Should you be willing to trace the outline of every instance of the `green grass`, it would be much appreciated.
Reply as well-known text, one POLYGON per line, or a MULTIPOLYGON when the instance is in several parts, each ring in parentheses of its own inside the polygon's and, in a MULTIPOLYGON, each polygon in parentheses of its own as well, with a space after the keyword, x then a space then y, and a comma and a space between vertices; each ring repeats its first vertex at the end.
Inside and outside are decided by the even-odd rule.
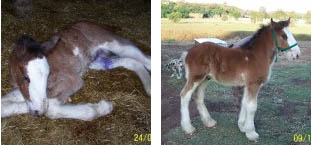
MULTIPOLYGON (((238 112, 211 112, 213 118, 218 122, 216 128, 206 128, 202 123, 199 116, 191 119, 196 131, 192 136, 185 135, 180 127, 172 129, 168 132, 166 136, 168 140, 165 144, 180 145, 194 144, 199 145, 205 145, 209 144, 214 145, 247 145, 251 144, 258 145, 267 145, 310 144, 307 138, 303 143, 295 143, 293 140, 294 134, 310 135, 310 130, 311 128, 309 112, 310 100, 310 83, 311 63, 294 66, 286 66, 273 69, 272 76, 270 82, 264 85, 259 94, 258 105, 258 109, 255 118, 256 129, 260 136, 260 138, 257 143, 248 141, 244 134, 239 131, 237 124, 238 112), (276 103, 277 99, 282 100, 282 102, 276 103)), ((206 94, 207 98, 206 99, 212 102, 229 102, 226 100, 231 100, 234 98, 227 98, 231 96, 231 88, 219 85, 211 81, 206 94), (222 96, 219 94, 225 94, 222 96)), ((174 85, 176 88, 181 89, 184 81, 172 79, 170 83, 174 85)))
MULTIPOLYGON (((207 37, 217 37, 221 39, 227 39, 232 38, 238 36, 242 38, 251 34, 255 32, 259 28, 260 24, 256 24, 236 21, 220 21, 208 19, 183 19, 178 23, 174 23, 163 17, 161 24, 162 24, 162 32, 161 36, 162 40, 169 40, 173 39, 177 41, 193 41, 194 38, 207 37)), ((290 31, 294 33, 297 40, 310 40, 311 29, 309 25, 296 25, 290 27, 290 31)))
POLYGON ((166 39, 161 41, 163 42, 172 43, 177 41, 174 39, 166 39))

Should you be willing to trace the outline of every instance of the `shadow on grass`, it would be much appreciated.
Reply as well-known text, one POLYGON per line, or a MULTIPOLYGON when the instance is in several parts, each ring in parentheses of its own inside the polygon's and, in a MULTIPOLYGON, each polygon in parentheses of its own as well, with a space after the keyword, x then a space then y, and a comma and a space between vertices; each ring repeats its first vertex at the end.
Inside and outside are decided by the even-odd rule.
MULTIPOLYGON (((219 92, 226 95, 227 93, 222 93, 222 90, 230 91, 226 86, 217 85, 213 82, 209 83, 209 88, 205 95, 208 96, 205 101, 212 116, 218 123, 216 128, 206 128, 198 115, 191 119, 196 131, 192 136, 185 135, 180 126, 173 128, 165 135, 163 135, 163 144, 177 144, 181 145, 194 144, 233 145, 247 145, 251 144, 258 145, 296 144, 310 144, 308 137, 310 133, 311 126, 310 122, 311 118, 310 113, 310 92, 311 83, 310 85, 311 63, 292 66, 286 66, 278 68, 273 68, 272 76, 269 83, 265 84, 259 93, 258 102, 258 109, 255 118, 255 125, 260 137, 257 143, 249 141, 245 136, 245 134, 240 132, 237 126, 238 110, 232 111, 234 108, 230 110, 222 110, 225 104, 228 108, 229 103, 217 104, 214 105, 209 101, 218 102, 226 101, 226 97, 220 97, 221 95, 213 95, 219 92), (295 135, 307 136, 305 140, 294 140, 295 135)), ((181 86, 180 82, 172 83, 177 89, 181 86)))

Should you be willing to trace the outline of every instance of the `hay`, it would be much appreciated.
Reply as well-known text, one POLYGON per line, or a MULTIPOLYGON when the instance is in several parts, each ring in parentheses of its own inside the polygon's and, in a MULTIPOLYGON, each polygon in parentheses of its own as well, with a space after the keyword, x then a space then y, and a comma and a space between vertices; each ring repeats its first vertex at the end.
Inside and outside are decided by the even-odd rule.
MULTIPOLYGON (((90 71, 85 74, 84 78, 85 86, 72 97, 73 103, 92 102, 97 102, 101 99, 106 99, 113 102, 114 108, 112 114, 97 119, 91 122, 87 122, 76 120, 65 119, 51 120, 45 117, 35 117, 28 115, 21 115, 2 119, 1 132, 2 144, 8 145, 25 144, 64 144, 68 145, 75 144, 138 144, 134 140, 134 134, 147 134, 151 132, 150 121, 150 97, 147 96, 139 79, 133 72, 120 68, 108 72, 102 71, 90 71)), ((127 0, 125 1, 103 1, 97 0, 89 1, 85 0, 77 1, 59 1, 39 0, 41 1, 34 1, 34 6, 32 12, 28 15, 24 17, 18 17, 13 15, 11 5, 12 1, 2 1, 2 44, 1 61, 2 84, 1 93, 4 95, 12 89, 9 83, 7 64, 9 54, 14 46, 14 42, 22 34, 27 34, 32 36, 40 41, 47 39, 59 29, 68 24, 77 21, 86 20, 115 28, 116 33, 135 42, 146 53, 150 55, 150 11, 149 2, 140 0, 136 1, 127 0)), ((149 144, 151 142, 143 142, 149 144)))

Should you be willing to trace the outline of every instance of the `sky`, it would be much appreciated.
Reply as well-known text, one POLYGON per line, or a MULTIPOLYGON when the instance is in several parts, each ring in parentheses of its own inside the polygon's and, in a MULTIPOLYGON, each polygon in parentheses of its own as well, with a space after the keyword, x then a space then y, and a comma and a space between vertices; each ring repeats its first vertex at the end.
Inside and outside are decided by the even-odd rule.
MULTIPOLYGON (((196 3, 215 3, 222 4, 226 1, 227 5, 235 6, 239 8, 251 10, 259 10, 259 6, 260 7, 264 6, 268 12, 278 10, 280 9, 286 11, 294 11, 300 13, 305 13, 309 10, 311 10, 312 2, 311 0, 184 0, 185 2, 196 3)), ((172 0, 175 1, 181 1, 179 0, 172 0)))

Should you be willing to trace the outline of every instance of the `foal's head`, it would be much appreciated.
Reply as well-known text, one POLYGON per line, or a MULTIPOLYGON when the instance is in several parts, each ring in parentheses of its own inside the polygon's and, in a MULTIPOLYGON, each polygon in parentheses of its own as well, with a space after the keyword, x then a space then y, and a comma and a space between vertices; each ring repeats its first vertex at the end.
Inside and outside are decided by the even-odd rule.
POLYGON ((298 58, 301 52, 296 40, 295 39, 293 35, 289 30, 288 28, 290 21, 290 17, 289 19, 284 21, 274 22, 272 18, 271 21, 272 32, 275 48, 277 48, 279 52, 280 51, 285 51, 286 57, 289 60, 294 60, 298 58))
POLYGON ((9 64, 12 82, 18 86, 26 101, 29 107, 31 114, 36 115, 42 115, 48 107, 46 88, 47 88, 47 81, 50 71, 48 62, 44 54, 43 50, 43 45, 41 45, 35 40, 27 36, 23 36, 18 39, 16 46, 10 56, 9 60, 9 64))

